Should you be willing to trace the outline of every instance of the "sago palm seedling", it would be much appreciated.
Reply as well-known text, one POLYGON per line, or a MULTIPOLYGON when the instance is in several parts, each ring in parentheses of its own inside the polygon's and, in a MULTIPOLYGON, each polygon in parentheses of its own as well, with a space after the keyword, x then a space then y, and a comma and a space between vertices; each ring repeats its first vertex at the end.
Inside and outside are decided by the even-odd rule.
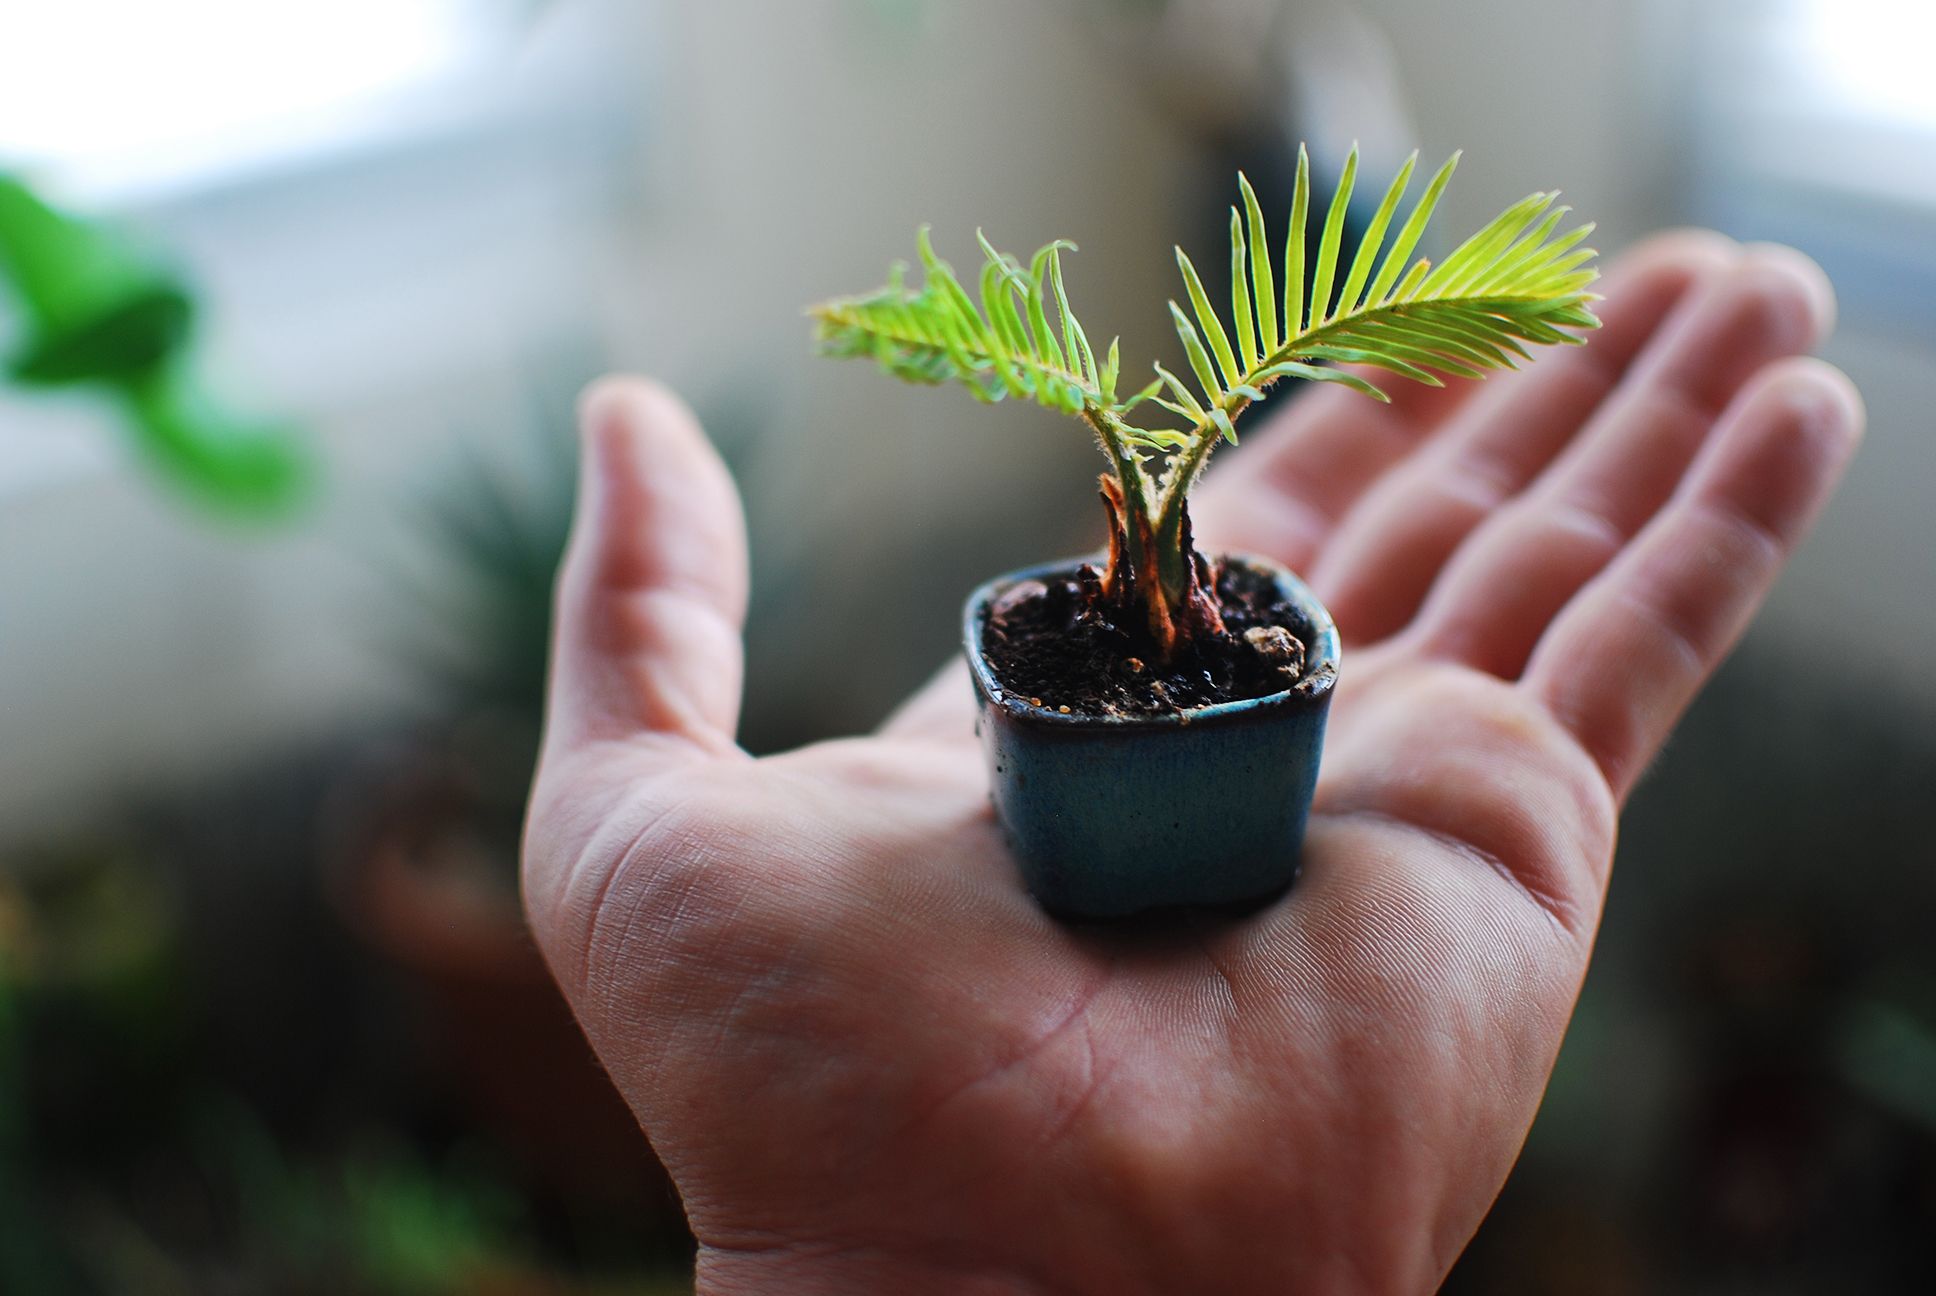
POLYGON ((1275 251, 1257 195, 1240 174, 1241 204, 1230 209, 1229 315, 1220 313, 1195 265, 1177 249, 1186 302, 1168 305, 1194 383, 1156 363, 1151 381, 1126 389, 1118 341, 1097 348, 1069 305, 1061 258, 1074 244, 1052 241, 1024 264, 982 238, 978 302, 921 230, 917 245, 923 282, 913 287, 899 264, 879 291, 814 307, 820 347, 830 355, 871 358, 896 377, 926 385, 959 382, 983 402, 1018 397, 1081 419, 1095 435, 1110 465, 1102 480, 1111 546, 1097 594, 1127 619, 1144 618, 1157 654, 1166 661, 1192 642, 1225 632, 1216 584, 1192 541, 1188 496, 1216 444, 1238 441, 1237 423, 1248 407, 1284 378, 1342 384, 1376 399, 1389 399, 1369 374, 1379 370, 1438 386, 1442 375, 1472 378, 1527 357, 1525 344, 1576 343, 1599 322, 1590 311, 1593 251, 1580 246, 1592 225, 1559 230, 1567 210, 1552 192, 1535 193, 1512 205, 1437 263, 1414 256, 1459 155, 1440 166, 1402 222, 1395 222, 1418 161, 1415 152, 1390 183, 1355 248, 1346 253, 1345 223, 1359 165, 1356 149, 1348 156, 1308 266, 1306 229, 1311 205, 1310 163, 1301 148, 1287 231, 1275 251))

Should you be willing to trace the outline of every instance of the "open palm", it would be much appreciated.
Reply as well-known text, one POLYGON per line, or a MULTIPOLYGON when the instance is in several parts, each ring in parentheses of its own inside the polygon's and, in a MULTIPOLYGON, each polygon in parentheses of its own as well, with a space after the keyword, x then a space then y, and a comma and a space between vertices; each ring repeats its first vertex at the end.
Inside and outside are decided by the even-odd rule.
POLYGON ((1043 916, 1023 890, 991 811, 959 662, 876 733, 755 761, 735 746, 745 574, 743 531, 731 483, 684 408, 657 387, 617 379, 587 396, 581 513, 561 583, 550 722, 527 833, 526 895, 536 935, 594 1044, 677 1182, 699 1242, 702 1292, 1426 1292, 1442 1278, 1500 1188, 1532 1120, 1588 961, 1624 795, 1752 613, 1853 448, 1862 416, 1846 379, 1802 354, 1826 329, 1833 306, 1819 272, 1793 253, 1689 233, 1657 237, 1615 266, 1594 341, 1483 384, 1406 391, 1388 408, 1341 390, 1316 391, 1213 474, 1197 499, 1205 548, 1258 551, 1303 571, 1336 615, 1347 649, 1299 884, 1248 919, 1189 918, 1128 929, 1069 927, 1043 916))

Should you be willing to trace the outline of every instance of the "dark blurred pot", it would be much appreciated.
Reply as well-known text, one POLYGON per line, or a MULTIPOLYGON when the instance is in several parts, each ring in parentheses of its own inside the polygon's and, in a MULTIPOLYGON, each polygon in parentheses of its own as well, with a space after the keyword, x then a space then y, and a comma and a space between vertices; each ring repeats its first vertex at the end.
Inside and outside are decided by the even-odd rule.
POLYGON ((1311 629, 1304 677, 1291 689, 1257 698, 1149 717, 1119 718, 1061 714, 1002 691, 981 648, 992 602, 1016 581, 1068 578, 1080 563, 1060 562, 1012 572, 977 589, 965 606, 964 637, 979 706, 978 728, 989 765, 994 804, 1031 893, 1052 913, 1073 918, 1111 918, 1171 906, 1228 906, 1264 900, 1287 888, 1296 876, 1339 659, 1339 643, 1330 615, 1305 585, 1287 570, 1260 558, 1230 558, 1270 577, 1311 629))
POLYGON ((514 1150, 553 1193, 678 1219, 678 1199, 630 1110, 600 1065, 529 935, 518 898, 515 830, 460 773, 467 765, 429 743, 404 749, 386 776, 370 779, 354 798, 344 797, 336 890, 352 925, 406 979, 443 1072, 478 1122, 514 1150))

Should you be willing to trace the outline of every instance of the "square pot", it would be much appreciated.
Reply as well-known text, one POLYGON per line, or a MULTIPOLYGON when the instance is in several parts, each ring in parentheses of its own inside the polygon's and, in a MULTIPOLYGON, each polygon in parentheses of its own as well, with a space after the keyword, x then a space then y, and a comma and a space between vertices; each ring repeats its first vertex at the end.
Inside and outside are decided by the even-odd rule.
POLYGON ((994 600, 1016 581, 1071 578, 1083 560, 1044 564, 997 577, 973 592, 964 609, 964 640, 978 702, 978 730, 989 766, 992 799, 1029 889, 1052 914, 1079 919, 1113 918, 1173 906, 1228 906, 1263 901, 1283 891, 1294 879, 1317 775, 1330 699, 1337 676, 1340 644, 1330 615, 1301 580, 1274 562, 1244 555, 1225 559, 1266 575, 1305 623, 1306 671, 1295 686, 1266 696, 1145 717, 1065 715, 1003 690, 981 649, 984 630, 994 600))

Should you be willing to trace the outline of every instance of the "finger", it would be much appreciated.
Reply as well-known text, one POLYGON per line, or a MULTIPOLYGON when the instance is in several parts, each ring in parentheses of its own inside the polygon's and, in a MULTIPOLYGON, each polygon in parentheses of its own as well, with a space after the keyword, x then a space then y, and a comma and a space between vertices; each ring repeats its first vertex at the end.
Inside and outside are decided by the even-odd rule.
POLYGON ((1604 280, 1603 324, 1583 347, 1558 349, 1523 371, 1493 376, 1432 442, 1379 480, 1345 519, 1313 570, 1312 581, 1348 642, 1371 643, 1396 632, 1411 620, 1449 555, 1498 505, 1523 490, 1579 432, 1583 423, 1621 380, 1659 326, 1699 283, 1724 273, 1741 255, 1733 241, 1709 231, 1687 230, 1656 236, 1619 258, 1604 280))
POLYGON ((1624 797, 1694 694, 1731 648, 1837 481, 1862 432, 1861 400, 1845 376, 1825 363, 1804 358, 1766 370, 1730 407, 1711 446, 1670 503, 1610 567, 1578 593, 1540 641, 1523 681, 1598 762, 1618 796, 1624 797))
POLYGON ((637 378, 609 378, 589 388, 579 407, 583 448, 578 509, 558 588, 546 750, 618 738, 677 755, 732 750, 739 705, 742 670, 741 630, 747 593, 744 521, 732 479, 685 404, 661 386, 637 378))
POLYGON ((1437 388, 1364 371, 1392 398, 1386 405, 1330 383, 1300 394, 1289 408, 1275 415, 1227 462, 1218 462, 1192 497, 1192 514, 1200 545, 1208 552, 1239 551, 1267 555, 1297 570, 1306 570, 1345 511, 1382 473, 1414 451, 1469 395, 1470 384, 1456 382, 1437 388))
POLYGON ((1533 486, 1487 519, 1456 551, 1428 596, 1414 627, 1421 651, 1514 679, 1540 634, 1580 586, 1606 565, 1669 497, 1735 392, 1766 364, 1808 350, 1826 331, 1833 317, 1833 294, 1819 268, 1799 253, 1783 248, 1747 248, 1738 264, 1688 298, 1651 342, 1620 387, 1533 486))

